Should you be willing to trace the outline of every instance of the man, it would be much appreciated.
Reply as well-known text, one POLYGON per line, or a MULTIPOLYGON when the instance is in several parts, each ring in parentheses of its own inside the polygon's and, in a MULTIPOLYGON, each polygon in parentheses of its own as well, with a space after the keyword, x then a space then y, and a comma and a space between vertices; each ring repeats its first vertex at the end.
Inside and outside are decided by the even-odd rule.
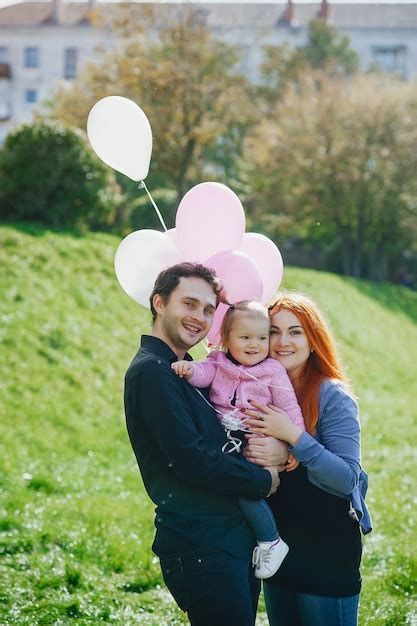
POLYGON ((153 318, 152 334, 142 336, 141 347, 127 371, 125 381, 125 407, 128 431, 147 492, 156 505, 156 534, 153 549, 160 559, 164 581, 180 608, 188 613, 189 621, 195 626, 250 626, 254 624, 260 583, 254 578, 250 561, 255 539, 238 505, 238 496, 262 499, 277 489, 278 475, 275 469, 267 470, 248 462, 240 456, 221 453, 222 447, 228 440, 214 410, 201 393, 175 374, 170 365, 176 360, 191 359, 186 351, 205 337, 210 328, 217 303, 220 284, 212 271, 199 264, 183 263, 161 272, 156 281, 150 301, 153 318))

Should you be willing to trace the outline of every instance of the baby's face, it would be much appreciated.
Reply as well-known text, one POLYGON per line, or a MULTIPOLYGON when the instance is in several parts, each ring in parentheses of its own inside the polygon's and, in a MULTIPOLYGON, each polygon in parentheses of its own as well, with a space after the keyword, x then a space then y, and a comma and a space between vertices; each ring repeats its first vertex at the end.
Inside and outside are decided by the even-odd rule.
POLYGON ((258 364, 268 356, 269 348, 269 336, 270 322, 266 319, 254 319, 243 315, 236 318, 233 322, 227 341, 227 347, 232 356, 240 363, 244 365, 250 366, 258 364))

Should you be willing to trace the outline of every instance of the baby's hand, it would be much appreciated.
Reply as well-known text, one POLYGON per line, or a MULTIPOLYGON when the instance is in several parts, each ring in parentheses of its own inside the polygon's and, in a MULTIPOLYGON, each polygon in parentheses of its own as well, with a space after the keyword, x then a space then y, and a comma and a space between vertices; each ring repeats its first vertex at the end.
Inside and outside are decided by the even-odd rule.
POLYGON ((192 365, 189 361, 183 360, 172 363, 171 367, 179 377, 187 379, 191 377, 193 373, 193 369, 192 365))

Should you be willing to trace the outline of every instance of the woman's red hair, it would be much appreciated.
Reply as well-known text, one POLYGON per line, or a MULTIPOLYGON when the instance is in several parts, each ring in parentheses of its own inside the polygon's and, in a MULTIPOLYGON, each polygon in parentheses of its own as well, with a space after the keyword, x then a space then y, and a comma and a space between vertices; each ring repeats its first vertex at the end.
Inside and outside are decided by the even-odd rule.
POLYGON ((348 387, 348 381, 337 353, 336 345, 331 331, 326 321, 314 301, 301 293, 283 293, 276 296, 270 303, 269 312, 271 317, 282 310, 288 310, 297 317, 306 335, 311 352, 303 370, 297 380, 292 381, 303 414, 307 432, 313 434, 316 430, 319 414, 319 389, 322 382, 327 379, 331 379, 339 381, 348 387))

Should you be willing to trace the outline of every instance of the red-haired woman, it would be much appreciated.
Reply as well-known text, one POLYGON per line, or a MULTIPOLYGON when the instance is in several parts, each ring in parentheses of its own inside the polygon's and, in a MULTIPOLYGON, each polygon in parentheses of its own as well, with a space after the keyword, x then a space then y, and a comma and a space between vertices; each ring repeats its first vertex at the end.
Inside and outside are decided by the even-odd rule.
POLYGON ((288 466, 288 471, 281 474, 281 484, 276 494, 268 501, 280 525, 281 533, 290 550, 278 573, 263 586, 270 626, 356 626, 361 585, 360 566, 362 547, 360 528, 364 534, 371 531, 371 520, 364 501, 368 479, 360 464, 360 429, 357 405, 350 391, 337 354, 332 334, 315 303, 304 295, 291 293, 278 296, 270 307, 271 323, 270 356, 284 364, 294 388, 305 419, 306 433, 295 425, 283 411, 253 403, 255 408, 245 413, 252 418, 246 422, 252 431, 269 437, 250 436, 245 455, 252 461, 265 466, 274 464, 276 439, 287 441, 294 460, 288 466))

